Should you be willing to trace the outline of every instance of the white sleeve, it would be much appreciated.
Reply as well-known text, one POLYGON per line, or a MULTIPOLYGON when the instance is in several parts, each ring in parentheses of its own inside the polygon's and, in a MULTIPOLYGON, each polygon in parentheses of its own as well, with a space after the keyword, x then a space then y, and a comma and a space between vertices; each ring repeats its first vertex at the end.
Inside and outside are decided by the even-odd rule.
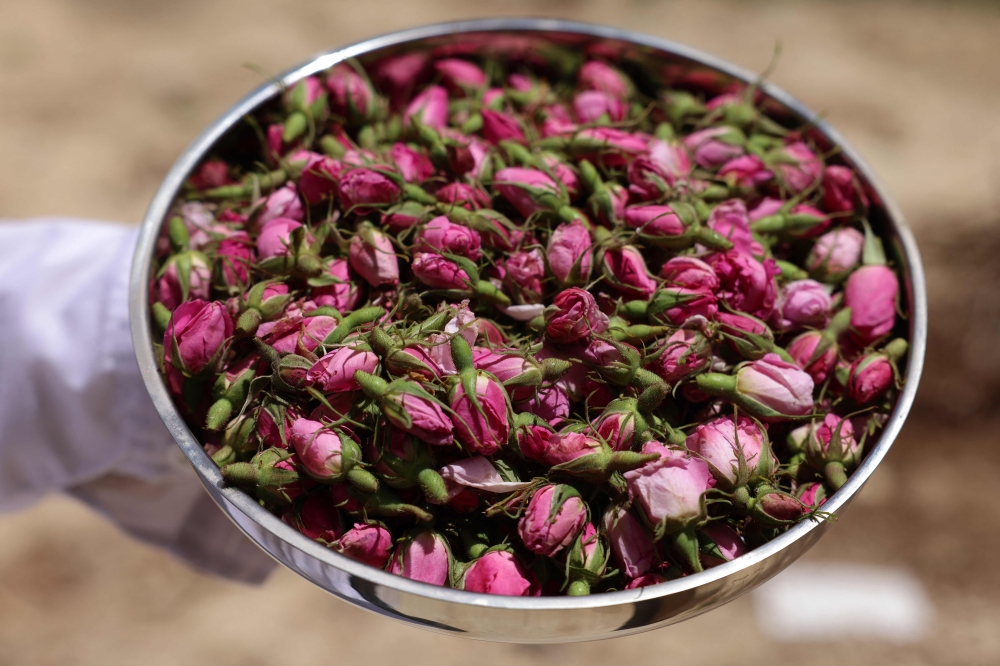
POLYGON ((132 348, 128 314, 128 279, 138 230, 122 225, 61 219, 39 219, 18 223, 0 220, 0 512, 20 508, 53 491, 67 491, 95 507, 136 537, 168 549, 200 568, 239 580, 261 581, 275 564, 219 512, 162 424, 143 385, 132 348))

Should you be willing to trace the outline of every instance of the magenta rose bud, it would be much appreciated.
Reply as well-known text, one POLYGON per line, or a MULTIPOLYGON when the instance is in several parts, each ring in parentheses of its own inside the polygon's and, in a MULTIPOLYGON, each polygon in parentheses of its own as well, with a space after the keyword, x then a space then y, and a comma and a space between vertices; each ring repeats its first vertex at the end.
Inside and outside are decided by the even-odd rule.
POLYGON ((272 220, 280 218, 285 218, 301 222, 304 218, 304 210, 295 184, 291 182, 275 191, 266 198, 256 220, 256 227, 259 229, 272 220))
POLYGON ((624 476, 628 484, 630 494, 648 519, 658 530, 669 533, 679 531, 702 522, 708 517, 704 494, 716 484, 706 462, 685 452, 669 449, 657 442, 647 442, 642 453, 660 452, 660 458, 637 469, 626 472, 624 476))
POLYGON ((489 551, 473 563, 465 573, 461 586, 465 591, 508 596, 540 596, 541 592, 540 586, 534 574, 523 566, 511 552, 504 550, 489 551))
POLYGON ((265 223, 257 240, 257 255, 261 260, 290 254, 292 250, 291 233, 298 228, 303 226, 300 222, 286 218, 278 218, 265 223))
POLYGON ((785 186, 793 195, 804 191, 820 180, 823 173, 823 166, 822 162, 805 142, 797 141, 786 146, 779 151, 780 159, 776 161, 775 170, 785 186))
POLYGON ((644 299, 648 299, 657 289, 658 283, 650 276, 641 252, 636 247, 630 245, 617 248, 609 249, 604 252, 603 259, 604 272, 610 284, 626 295, 644 299))
POLYGON ((415 150, 402 143, 394 143, 389 155, 406 182, 421 182, 431 177, 435 171, 433 164, 424 152, 415 150))
POLYGON ((298 189, 302 196, 311 204, 315 204, 325 199, 335 196, 338 191, 340 176, 344 167, 339 161, 319 154, 302 151, 302 155, 298 153, 289 160, 294 161, 301 156, 305 161, 298 182, 298 189))
POLYGON ((386 398, 397 405, 399 411, 404 412, 408 415, 408 421, 395 414, 395 410, 386 413, 386 418, 396 427, 430 444, 441 446, 453 444, 453 432, 454 428, 451 420, 444 412, 438 404, 425 398, 407 393, 390 391, 386 398))
POLYGON ((416 252, 413 256, 412 268, 414 275, 421 283, 436 289, 444 289, 465 290, 470 288, 471 280, 467 273, 454 262, 438 254, 416 252))
POLYGON ((356 445, 346 445, 339 432, 325 428, 322 422, 301 418, 293 421, 289 430, 288 438, 306 472, 315 479, 329 481, 342 480, 357 461, 359 457, 356 445))
POLYGON ((587 508, 578 492, 569 485, 546 485, 535 492, 518 524, 518 534, 527 549, 538 554, 551 557, 573 542, 587 521, 587 508))
POLYGON ((618 70, 600 61, 587 61, 580 67, 577 77, 579 88, 587 90, 596 90, 625 99, 630 93, 632 85, 625 75, 618 70))
POLYGON ((895 272, 887 266, 879 265, 866 265, 855 270, 848 279, 844 291, 844 305, 851 308, 851 333, 862 345, 867 345, 890 332, 895 325, 896 311, 896 299, 900 288, 895 272))
POLYGON ((331 71, 324 82, 329 93, 329 102, 332 110, 337 114, 353 122, 359 122, 369 118, 375 113, 375 94, 366 78, 357 73, 353 68, 345 64, 336 65, 331 71))
POLYGON ((765 435, 753 420, 742 416, 735 423, 732 417, 726 416, 718 418, 696 427, 685 443, 688 449, 700 455, 709 466, 716 480, 728 488, 732 488, 745 483, 757 466, 764 443, 765 435), (748 475, 740 479, 739 458, 742 453, 748 475))
POLYGON ((557 208, 561 204, 559 187, 553 179, 540 170, 518 167, 508 167, 497 172, 493 181, 494 189, 526 218, 531 216, 537 212, 557 208))
POLYGON ((762 247, 753 239, 750 226, 751 219, 743 200, 733 199, 719 204, 713 209, 707 222, 708 227, 734 244, 734 251, 749 255, 762 254, 762 247))
POLYGON ((711 522, 700 530, 701 534, 712 543, 702 547, 700 557, 702 565, 706 568, 717 566, 733 560, 749 551, 742 538, 731 528, 721 522, 711 522))
POLYGON ((233 287, 247 286, 249 279, 249 269, 255 260, 255 254, 253 246, 245 232, 238 232, 220 242, 216 254, 216 260, 221 268, 222 276, 226 285, 233 287))
POLYGON ((607 331, 609 327, 609 319, 598 307, 595 299, 590 293, 579 288, 571 287, 559 293, 545 312, 546 332, 552 340, 561 343, 570 343, 607 331))
POLYGON ((623 589, 628 590, 651 586, 666 582, 666 578, 659 574, 653 573, 649 573, 630 580, 623 589))
POLYGON ((752 189, 772 179, 774 175, 757 155, 746 155, 729 160, 719 169, 718 175, 734 187, 752 189))
POLYGON ((822 331, 806 331, 795 338, 789 345, 787 350, 792 359, 811 376, 816 385, 822 385, 833 371, 838 357, 838 347, 834 344, 827 344, 822 331), (825 349, 820 348, 825 345, 825 349))
POLYGON ((756 316, 762 319, 769 319, 775 305, 777 290, 774 278, 779 272, 775 264, 769 260, 763 263, 744 253, 733 250, 723 253, 715 253, 706 257, 706 261, 714 270, 720 281, 720 288, 717 293, 718 297, 726 302, 735 310, 756 316))
POLYGON ((404 124, 409 124, 415 117, 423 125, 432 129, 439 130, 447 126, 448 116, 448 97, 447 90, 440 86, 430 86, 411 100, 405 112, 403 119, 404 124))
POLYGON ((523 128, 517 119, 504 113, 484 108, 481 112, 483 123, 482 131, 484 136, 490 143, 497 144, 502 141, 524 141, 525 137, 523 128))
POLYGON ((371 285, 375 287, 386 286, 393 286, 399 284, 399 271, 398 262, 392 242, 385 234, 378 230, 366 225, 359 232, 350 242, 349 251, 349 259, 351 267, 371 285))
POLYGON ((691 152, 694 162, 705 169, 713 169, 721 166, 727 162, 744 154, 744 148, 745 136, 738 128, 726 126, 717 126, 695 132, 685 138, 684 143, 691 152))
POLYGON ((604 516, 604 525, 615 561, 627 579, 633 579, 646 574, 656 563, 656 550, 652 539, 639 520, 628 511, 610 509, 604 516))
POLYGON ((620 122, 626 118, 628 113, 628 105, 618 97, 597 90, 585 90, 577 93, 573 100, 573 108, 579 123, 590 124, 598 122, 603 118, 610 122, 620 122))
POLYGON ((281 519, 296 528, 304 535, 327 545, 331 544, 343 534, 343 528, 337 506, 326 493, 311 493, 296 509, 288 509, 281 519))
POLYGON ((363 215, 370 213, 374 207, 378 207, 393 203, 399 198, 400 189, 393 180, 376 171, 365 168, 354 168, 343 173, 339 183, 339 193, 341 200, 341 207, 345 212, 363 215))
POLYGON ((506 272, 504 279, 504 287, 512 296, 519 295, 522 302, 527 303, 536 303, 541 302, 544 288, 542 282, 545 277, 545 260, 540 250, 536 248, 529 251, 515 252, 509 255, 504 265, 506 272))
POLYGON ((447 58, 435 61, 434 67, 446 85, 452 90, 459 92, 465 90, 483 88, 487 83, 487 79, 481 68, 471 62, 456 58, 447 58))
POLYGON ((437 191, 436 195, 439 202, 453 206, 458 206, 471 211, 489 207, 491 203, 489 195, 479 187, 459 182, 453 182, 442 187, 437 191))
POLYGON ((388 570, 392 573, 414 580, 440 586, 448 585, 451 557, 450 549, 445 538, 438 533, 430 530, 421 530, 401 541, 390 561, 388 570))
POLYGON ((656 358, 651 367, 665 381, 670 384, 675 384, 694 373, 705 369, 709 366, 711 358, 711 348, 709 342, 701 332, 688 329, 677 329, 665 342, 666 350, 656 358))
POLYGON ((811 377, 793 364, 785 362, 776 354, 767 354, 761 359, 744 366, 736 373, 736 391, 745 399, 763 407, 764 411, 755 415, 763 420, 780 419, 778 415, 800 416, 810 413, 813 407, 813 394, 814 384, 811 377))
POLYGON ((885 393, 895 382, 895 374, 889 357, 883 353, 871 353, 860 357, 851 364, 847 388, 849 398, 860 405, 869 404, 885 393))
POLYGON ((864 244, 864 237, 857 229, 847 227, 830 231, 817 238, 804 264, 811 274, 818 279, 825 282, 839 282, 848 276, 858 264, 861 258, 864 244))
POLYGON ((826 211, 832 213, 838 213, 853 212, 858 209, 867 209, 870 203, 867 195, 857 176, 852 169, 844 166, 835 165, 826 167, 823 173, 823 206, 826 211))
POLYGON ((579 220, 575 220, 571 222, 560 224, 551 235, 546 252, 546 256, 550 270, 559 282, 563 284, 578 284, 586 282, 590 275, 592 263, 592 253, 591 248, 593 243, 590 232, 585 223, 579 220))
POLYGON ((346 556, 373 567, 384 568, 390 556, 393 543, 391 533, 385 528, 379 525, 358 524, 347 532, 332 545, 333 549, 346 556))
POLYGON ((185 300, 205 300, 210 297, 211 273, 204 255, 196 252, 184 252, 169 259, 161 275, 152 285, 151 301, 160 303, 169 310, 173 310, 185 300))
POLYGON ((497 382, 481 372, 475 376, 475 390, 479 408, 466 394, 464 384, 459 381, 451 391, 450 402, 453 413, 452 419, 456 436, 468 451, 484 455, 490 455, 506 444, 510 433, 506 392, 497 382))
POLYGON ((441 252, 460 255, 476 261, 480 256, 481 238, 479 233, 473 229, 452 223, 444 216, 440 216, 433 219, 420 231, 414 248, 414 252, 441 252))
POLYGON ((353 375, 358 369, 372 374, 378 365, 379 357, 371 351, 365 351, 346 346, 334 349, 316 361, 306 374, 306 381, 324 393, 333 393, 359 390, 360 387, 353 375))
POLYGON ((712 267, 703 261, 694 257, 685 256, 673 257, 662 265, 658 275, 670 285, 712 293, 720 287, 719 279, 712 267))
POLYGON ((832 305, 832 299, 826 288, 818 282, 808 279, 789 282, 783 286, 781 293, 781 326, 786 330, 803 327, 824 328, 829 321, 832 305))
POLYGON ((312 288, 313 299, 317 306, 324 307, 332 307, 345 314, 355 309, 361 301, 362 294, 357 284, 353 283, 348 261, 344 259, 334 258, 328 262, 326 274, 339 281, 337 283, 312 288))
POLYGON ((164 336, 164 352, 166 362, 189 376, 195 376, 207 370, 214 372, 224 356, 227 343, 233 332, 233 322, 223 303, 192 300, 181 304, 174 311, 164 336))

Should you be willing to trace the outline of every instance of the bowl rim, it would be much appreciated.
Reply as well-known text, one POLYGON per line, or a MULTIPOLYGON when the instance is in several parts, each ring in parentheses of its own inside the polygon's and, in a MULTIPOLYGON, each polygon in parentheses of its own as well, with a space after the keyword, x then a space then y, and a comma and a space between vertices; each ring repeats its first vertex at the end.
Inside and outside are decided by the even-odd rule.
MULTIPOLYGON (((312 540, 274 516, 244 492, 224 485, 220 472, 180 416, 157 369, 153 351, 148 304, 148 280, 156 243, 163 222, 185 179, 215 142, 242 118, 277 93, 306 76, 325 70, 344 60, 387 47, 458 33, 515 32, 569 33, 592 38, 617 40, 665 52, 704 65, 747 83, 759 81, 755 74, 695 49, 668 40, 623 29, 587 23, 545 18, 495 18, 440 23, 389 33, 317 55, 256 88, 216 119, 183 151, 164 178, 143 217, 131 272, 129 301, 131 333, 140 372, 156 409, 171 435, 202 479, 250 520, 298 550, 334 568, 384 588, 441 602, 508 610, 545 611, 605 608, 674 595, 720 581, 769 559, 820 526, 819 522, 805 520, 771 541, 731 561, 693 575, 647 587, 575 597, 511 597, 476 593, 418 582, 357 562, 312 540)), ((916 242, 902 213, 868 165, 846 141, 817 114, 777 86, 763 80, 760 90, 804 119, 841 150, 841 154, 863 175, 880 200, 900 244, 910 285, 910 345, 905 372, 906 382, 876 445, 843 486, 825 504, 823 510, 836 515, 858 491, 885 456, 900 431, 914 401, 923 366, 927 332, 926 280, 916 242)))

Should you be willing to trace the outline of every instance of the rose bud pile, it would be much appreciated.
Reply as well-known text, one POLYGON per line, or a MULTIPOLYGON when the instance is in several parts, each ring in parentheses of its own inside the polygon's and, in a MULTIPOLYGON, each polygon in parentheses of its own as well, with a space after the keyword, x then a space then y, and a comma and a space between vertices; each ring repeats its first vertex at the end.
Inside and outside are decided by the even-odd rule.
POLYGON ((164 379, 178 406, 229 484, 240 487, 302 533, 351 558, 424 583, 502 595, 579 595, 655 584, 727 563, 804 519, 821 519, 823 501, 841 487, 871 447, 901 388, 900 365, 906 353, 899 278, 869 222, 871 200, 859 176, 846 164, 830 164, 805 131, 783 126, 757 107, 755 89, 642 89, 622 71, 596 55, 571 69, 549 66, 542 55, 484 62, 459 55, 414 53, 363 66, 351 61, 301 81, 254 117, 191 175, 162 235, 150 295, 164 379))

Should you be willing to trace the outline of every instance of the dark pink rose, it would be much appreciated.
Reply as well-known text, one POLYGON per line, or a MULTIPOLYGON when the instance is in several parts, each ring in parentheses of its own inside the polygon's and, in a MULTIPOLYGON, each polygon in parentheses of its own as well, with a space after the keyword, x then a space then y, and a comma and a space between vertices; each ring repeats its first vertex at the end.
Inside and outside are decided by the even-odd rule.
POLYGON ((474 562, 466 572, 462 584, 462 589, 472 592, 510 596, 540 596, 541 588, 534 574, 523 566, 511 552, 499 550, 487 553, 474 562))
POLYGON ((867 345, 890 332, 895 325, 896 311, 896 299, 898 295, 899 285, 895 272, 887 266, 879 265, 867 265, 859 268, 850 275, 844 288, 844 305, 851 308, 851 333, 860 344, 867 345))
POLYGON ((558 225, 549 240, 546 252, 549 269, 559 282, 565 284, 576 284, 584 282, 589 278, 592 266, 592 238, 586 224, 579 220, 558 225))
POLYGON ((393 286, 399 283, 399 269, 394 247, 390 239, 382 232, 369 227, 350 240, 349 255, 350 266, 370 284, 375 287, 386 286, 393 286))
POLYGON ((366 168, 354 168, 343 173, 339 183, 339 192, 341 200, 341 206, 344 211, 364 215, 372 211, 374 207, 382 206, 393 203, 399 198, 400 189, 392 180, 380 173, 366 168))
POLYGON ((327 274, 340 281, 334 284, 312 288, 312 297, 317 306, 333 307, 342 313, 347 313, 355 309, 360 302, 362 297, 361 289, 353 282, 348 260, 335 258, 330 260, 327 266, 327 274))
POLYGON ((355 391, 361 388, 354 378, 355 371, 360 370, 369 373, 374 373, 379 362, 379 357, 372 352, 346 346, 337 348, 318 359, 308 371, 305 380, 324 393, 355 391))
POLYGON ((407 182, 422 182, 434 175, 435 169, 428 156, 422 151, 415 150, 404 143, 394 143, 390 151, 390 157, 400 173, 407 182))
POLYGON ((566 485, 547 485, 535 492, 518 524, 518 532, 522 542, 528 550, 549 557, 553 556, 571 543, 581 531, 587 520, 587 508, 577 491, 566 485))
POLYGON ((233 331, 233 321, 222 302, 209 302, 201 300, 192 300, 181 304, 174 311, 164 335, 164 351, 166 363, 191 376, 197 375, 207 370, 214 371, 219 365, 233 331))
POLYGON ((390 572, 410 579, 435 585, 445 586, 448 582, 450 567, 450 550, 446 539, 441 535, 430 530, 422 530, 416 534, 402 541, 393 555, 388 568, 390 572))
POLYGON ((589 292, 573 287, 564 290, 557 295, 552 304, 546 311, 546 331, 552 340, 562 343, 574 342, 606 331, 609 326, 609 319, 598 307, 595 299, 589 292))
POLYGON ((332 544, 333 549, 346 556, 376 568, 383 568, 389 559, 393 544, 392 535, 386 528, 376 525, 359 524, 346 532, 342 537, 332 544))
POLYGON ((431 220, 419 233, 414 251, 419 252, 440 252, 461 255, 473 260, 479 260, 481 243, 480 234, 476 231, 460 225, 453 224, 444 216, 440 216, 431 220))
POLYGON ((450 396, 455 435, 468 451, 484 455, 491 455, 507 443, 510 431, 506 392, 499 384, 484 373, 477 373, 475 387, 479 408, 470 399, 461 383, 455 385, 450 396))
POLYGON ((403 121, 404 125, 410 123, 412 118, 416 117, 425 126, 435 129, 441 129, 447 125, 448 117, 448 97, 447 90, 440 86, 430 86, 411 100, 404 114, 403 121))

